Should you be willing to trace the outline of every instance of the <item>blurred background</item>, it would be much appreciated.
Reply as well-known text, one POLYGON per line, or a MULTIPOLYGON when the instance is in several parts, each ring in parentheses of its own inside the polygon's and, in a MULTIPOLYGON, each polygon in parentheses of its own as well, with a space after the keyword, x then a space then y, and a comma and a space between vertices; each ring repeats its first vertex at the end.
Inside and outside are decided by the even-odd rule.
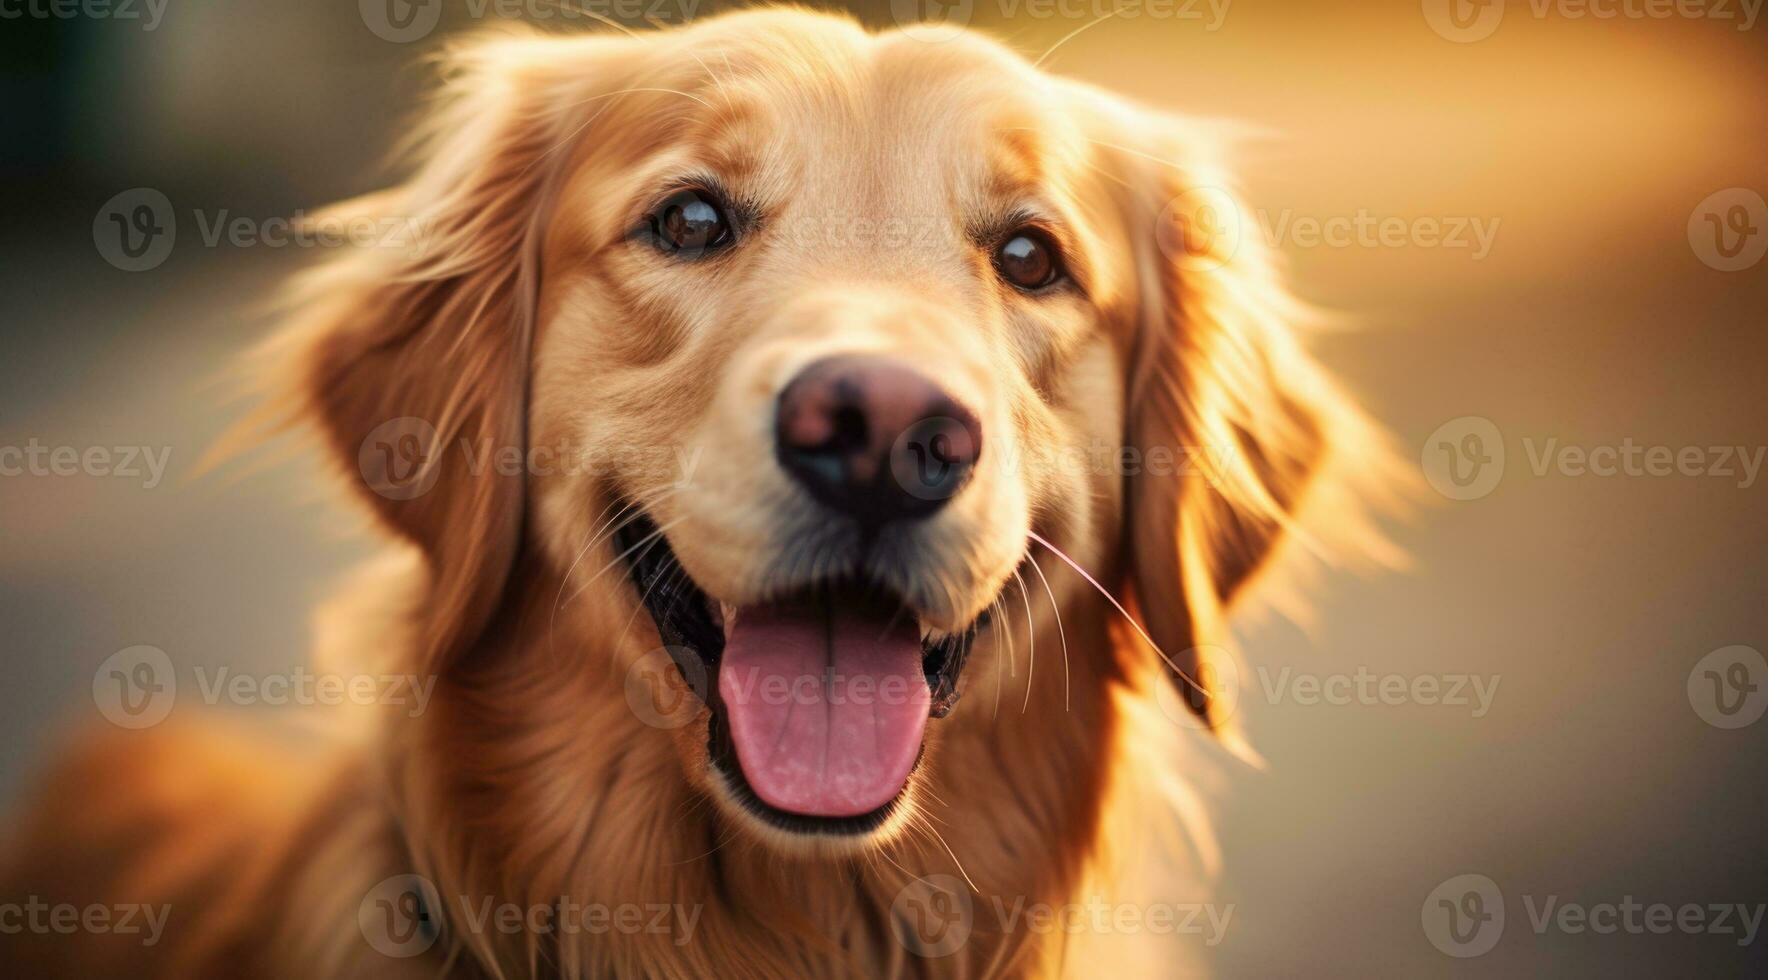
MULTIPOLYGON (((1240 160, 1252 225, 1284 254, 1299 294, 1360 324, 1318 347, 1440 492, 1397 536, 1416 564, 1409 574, 1329 578, 1307 629, 1274 617, 1241 624, 1247 659, 1238 711, 1269 770, 1219 764, 1211 796, 1224 858, 1215 902, 1235 905, 1224 940, 1198 955, 1219 976, 1768 976, 1768 937, 1535 928, 1544 905, 1768 903, 1768 720, 1768 667, 1735 646, 1768 651, 1768 473, 1747 470, 1768 441, 1768 30, 1745 3, 1360 2, 1156 0, 1089 27, 1108 0, 963 0, 931 11, 988 31, 1034 57, 1078 29, 1045 66, 1183 112, 1237 119, 1269 132, 1240 160), (1502 934, 1482 956, 1432 922, 1434 903, 1462 874, 1488 877, 1508 909, 1502 934), (1403 678, 1401 697, 1309 697, 1306 679, 1342 691, 1359 676, 1403 678), (1634 465, 1600 476, 1574 453, 1631 447, 1634 465), (1646 448, 1664 447, 1688 462, 1650 472, 1646 448)), ((1 447, 147 447, 165 461, 163 475, 19 473, 17 455, 0 485, 0 803, 9 802, 69 726, 94 722, 93 671, 117 650, 149 643, 180 664, 282 672, 306 660, 310 608, 364 548, 318 499, 307 461, 231 478, 194 477, 198 457, 238 410, 225 401, 227 361, 263 332, 252 310, 311 249, 211 234, 237 217, 254 226, 385 184, 384 158, 423 85, 422 54, 480 19, 550 7, 461 1, 139 4, 0 19, 1 447), (155 191, 171 206, 176 235, 119 239, 124 224, 145 236, 155 191)), ((712 14, 714 0, 650 0, 601 8, 632 25, 712 14)), ((854 6, 855 16, 878 27, 922 14, 904 3, 854 6)))

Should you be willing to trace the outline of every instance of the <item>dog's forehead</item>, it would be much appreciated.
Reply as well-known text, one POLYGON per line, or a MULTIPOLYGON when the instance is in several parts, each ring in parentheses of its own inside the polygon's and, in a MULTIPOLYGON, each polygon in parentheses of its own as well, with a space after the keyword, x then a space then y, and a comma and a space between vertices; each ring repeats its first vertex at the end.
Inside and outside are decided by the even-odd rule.
POLYGON ((691 136, 710 167, 764 197, 813 196, 821 188, 872 201, 885 210, 920 208, 945 210, 1032 194, 1050 177, 1073 133, 1054 82, 987 44, 934 45, 899 37, 872 38, 857 48, 818 47, 784 60, 773 53, 712 51, 701 58, 708 85, 703 91, 706 104, 691 136))

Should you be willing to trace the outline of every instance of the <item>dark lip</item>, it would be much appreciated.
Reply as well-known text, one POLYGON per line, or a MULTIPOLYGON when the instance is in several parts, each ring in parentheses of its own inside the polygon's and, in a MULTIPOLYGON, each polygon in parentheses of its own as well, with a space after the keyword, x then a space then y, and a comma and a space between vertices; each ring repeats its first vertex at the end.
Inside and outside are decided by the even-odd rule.
MULTIPOLYGON (((851 835, 870 833, 884 824, 901 802, 902 795, 866 814, 840 818, 817 817, 780 810, 759 799, 747 782, 736 760, 719 694, 718 672, 724 645, 723 620, 716 607, 681 566, 667 540, 647 514, 641 512, 616 531, 614 547, 626 563, 631 580, 664 645, 685 677, 705 677, 705 691, 699 692, 711 711, 707 748, 711 763, 724 779, 739 804, 769 825, 796 833, 851 835), (698 662, 681 662, 690 656, 698 662)), ((923 672, 932 696, 930 718, 944 718, 955 707, 960 695, 959 682, 977 633, 988 624, 986 613, 962 631, 935 642, 923 643, 923 672)), ((865 583, 845 583, 847 588, 868 588, 865 583)))

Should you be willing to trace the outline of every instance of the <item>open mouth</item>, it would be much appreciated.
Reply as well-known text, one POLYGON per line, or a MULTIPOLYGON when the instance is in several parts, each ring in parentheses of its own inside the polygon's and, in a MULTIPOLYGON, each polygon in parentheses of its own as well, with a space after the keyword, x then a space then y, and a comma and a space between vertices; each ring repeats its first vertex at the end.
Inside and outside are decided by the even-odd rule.
POLYGON ((773 827, 804 833, 851 834, 870 832, 885 822, 902 798, 921 755, 927 722, 947 715, 958 700, 958 681, 981 620, 956 634, 926 635, 916 615, 891 591, 865 579, 819 583, 755 606, 735 607, 714 601, 686 574, 662 533, 643 515, 622 528, 616 540, 641 599, 684 676, 707 678, 702 695, 712 712, 707 748, 712 762, 739 803, 773 827))

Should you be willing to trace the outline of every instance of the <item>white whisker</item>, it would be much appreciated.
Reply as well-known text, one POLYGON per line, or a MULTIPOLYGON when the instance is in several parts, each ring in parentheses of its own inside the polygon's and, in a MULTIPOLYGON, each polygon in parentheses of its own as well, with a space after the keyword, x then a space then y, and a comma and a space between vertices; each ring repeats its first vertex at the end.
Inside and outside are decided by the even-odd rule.
MULTIPOLYGON (((620 501, 620 497, 613 497, 592 522, 592 528, 585 543, 575 557, 561 580, 549 621, 549 650, 552 646, 556 625, 557 615, 563 603, 564 593, 572 576, 584 557, 602 538, 602 531, 608 526, 602 523, 603 519, 620 501)), ((622 514, 633 505, 624 503, 614 517, 608 519, 610 523, 620 520, 622 514)))
POLYGON ((1059 49, 1069 41, 1083 32, 1122 13, 1126 8, 1120 7, 1115 7, 1110 11, 1072 31, 1057 41, 1033 63, 1032 68, 1038 68, 1059 49))
POLYGON ((595 20, 634 39, 640 38, 640 34, 606 15, 588 8, 559 2, 558 8, 562 10, 571 10, 595 20))
POLYGON ((961 862, 956 856, 937 829, 929 823, 924 826, 933 836, 951 859, 973 892, 980 893, 973 881, 968 874, 961 862))
POLYGON ((1083 136, 1082 139, 1088 142, 1124 153, 1177 170, 1181 173, 1187 172, 1187 168, 1176 162, 1134 148, 1103 140, 1083 136))
POLYGON ((693 100, 708 109, 715 109, 712 105, 699 97, 690 93, 664 87, 632 87, 624 89, 599 94, 568 104, 573 107, 604 99, 635 93, 656 93, 677 95, 693 100))
POLYGON ((1159 646, 1111 593, 1107 590, 1088 572, 1058 548, 1034 532, 1029 532, 1029 537, 1044 546, 1076 572, 1108 601, 1131 626, 1152 648, 1173 673, 1207 698, 1214 697, 1197 681, 1184 672, 1159 646))
MULTIPOLYGON (((995 614, 991 629, 995 637, 995 648, 998 655, 1000 645, 999 640, 1000 624, 1004 619, 1004 611, 998 596, 990 605, 995 614)), ((1002 686, 1002 677, 998 662, 994 666, 994 672, 996 679, 994 703, 991 712, 991 719, 998 718, 998 710, 1002 686)))
POLYGON ((1027 710, 1031 695, 1035 669, 1035 629, 1026 584, 1016 567, 1013 574, 1019 587, 1025 611, 1028 636, 1028 671, 1024 697, 1021 709, 1022 715, 1027 710))
POLYGON ((1051 605, 1058 631, 1063 655, 1064 679, 1064 710, 1069 710, 1070 701, 1069 694, 1069 658, 1065 635, 1065 631, 1060 614, 1060 608, 1046 577, 1032 555, 1028 553, 1027 557, 1043 584, 1051 605))
MULTIPOLYGON (((662 579, 660 578, 652 581, 639 596, 638 600, 623 627, 621 633, 614 644, 612 649, 619 650, 639 613, 646 609, 646 603, 651 592, 662 579)), ((686 577, 685 569, 678 564, 668 577, 669 587, 673 588, 682 579, 686 577)))
MULTIPOLYGON (((537 163, 571 142, 611 107, 613 102, 601 107, 586 120, 575 128, 562 139, 537 156, 535 160, 522 169, 524 174, 537 163)), ((612 92, 604 93, 569 104, 573 107, 595 101, 636 92, 656 92, 679 95, 694 100, 709 109, 713 108, 709 103, 690 93, 664 88, 631 88, 612 92)))
POLYGON ((676 519, 663 526, 658 528, 636 543, 620 553, 567 598, 567 602, 573 601, 593 584, 603 575, 616 566, 623 560, 641 548, 650 549, 646 546, 661 539, 664 533, 687 520, 685 516, 676 519))
POLYGON ((1016 663, 1016 645, 1011 624, 1006 619, 1006 604, 1003 597, 997 597, 1002 615, 1002 628, 999 632, 1004 635, 1007 646, 1008 664, 1009 670, 1007 675, 1011 678, 1017 678, 1016 663))

